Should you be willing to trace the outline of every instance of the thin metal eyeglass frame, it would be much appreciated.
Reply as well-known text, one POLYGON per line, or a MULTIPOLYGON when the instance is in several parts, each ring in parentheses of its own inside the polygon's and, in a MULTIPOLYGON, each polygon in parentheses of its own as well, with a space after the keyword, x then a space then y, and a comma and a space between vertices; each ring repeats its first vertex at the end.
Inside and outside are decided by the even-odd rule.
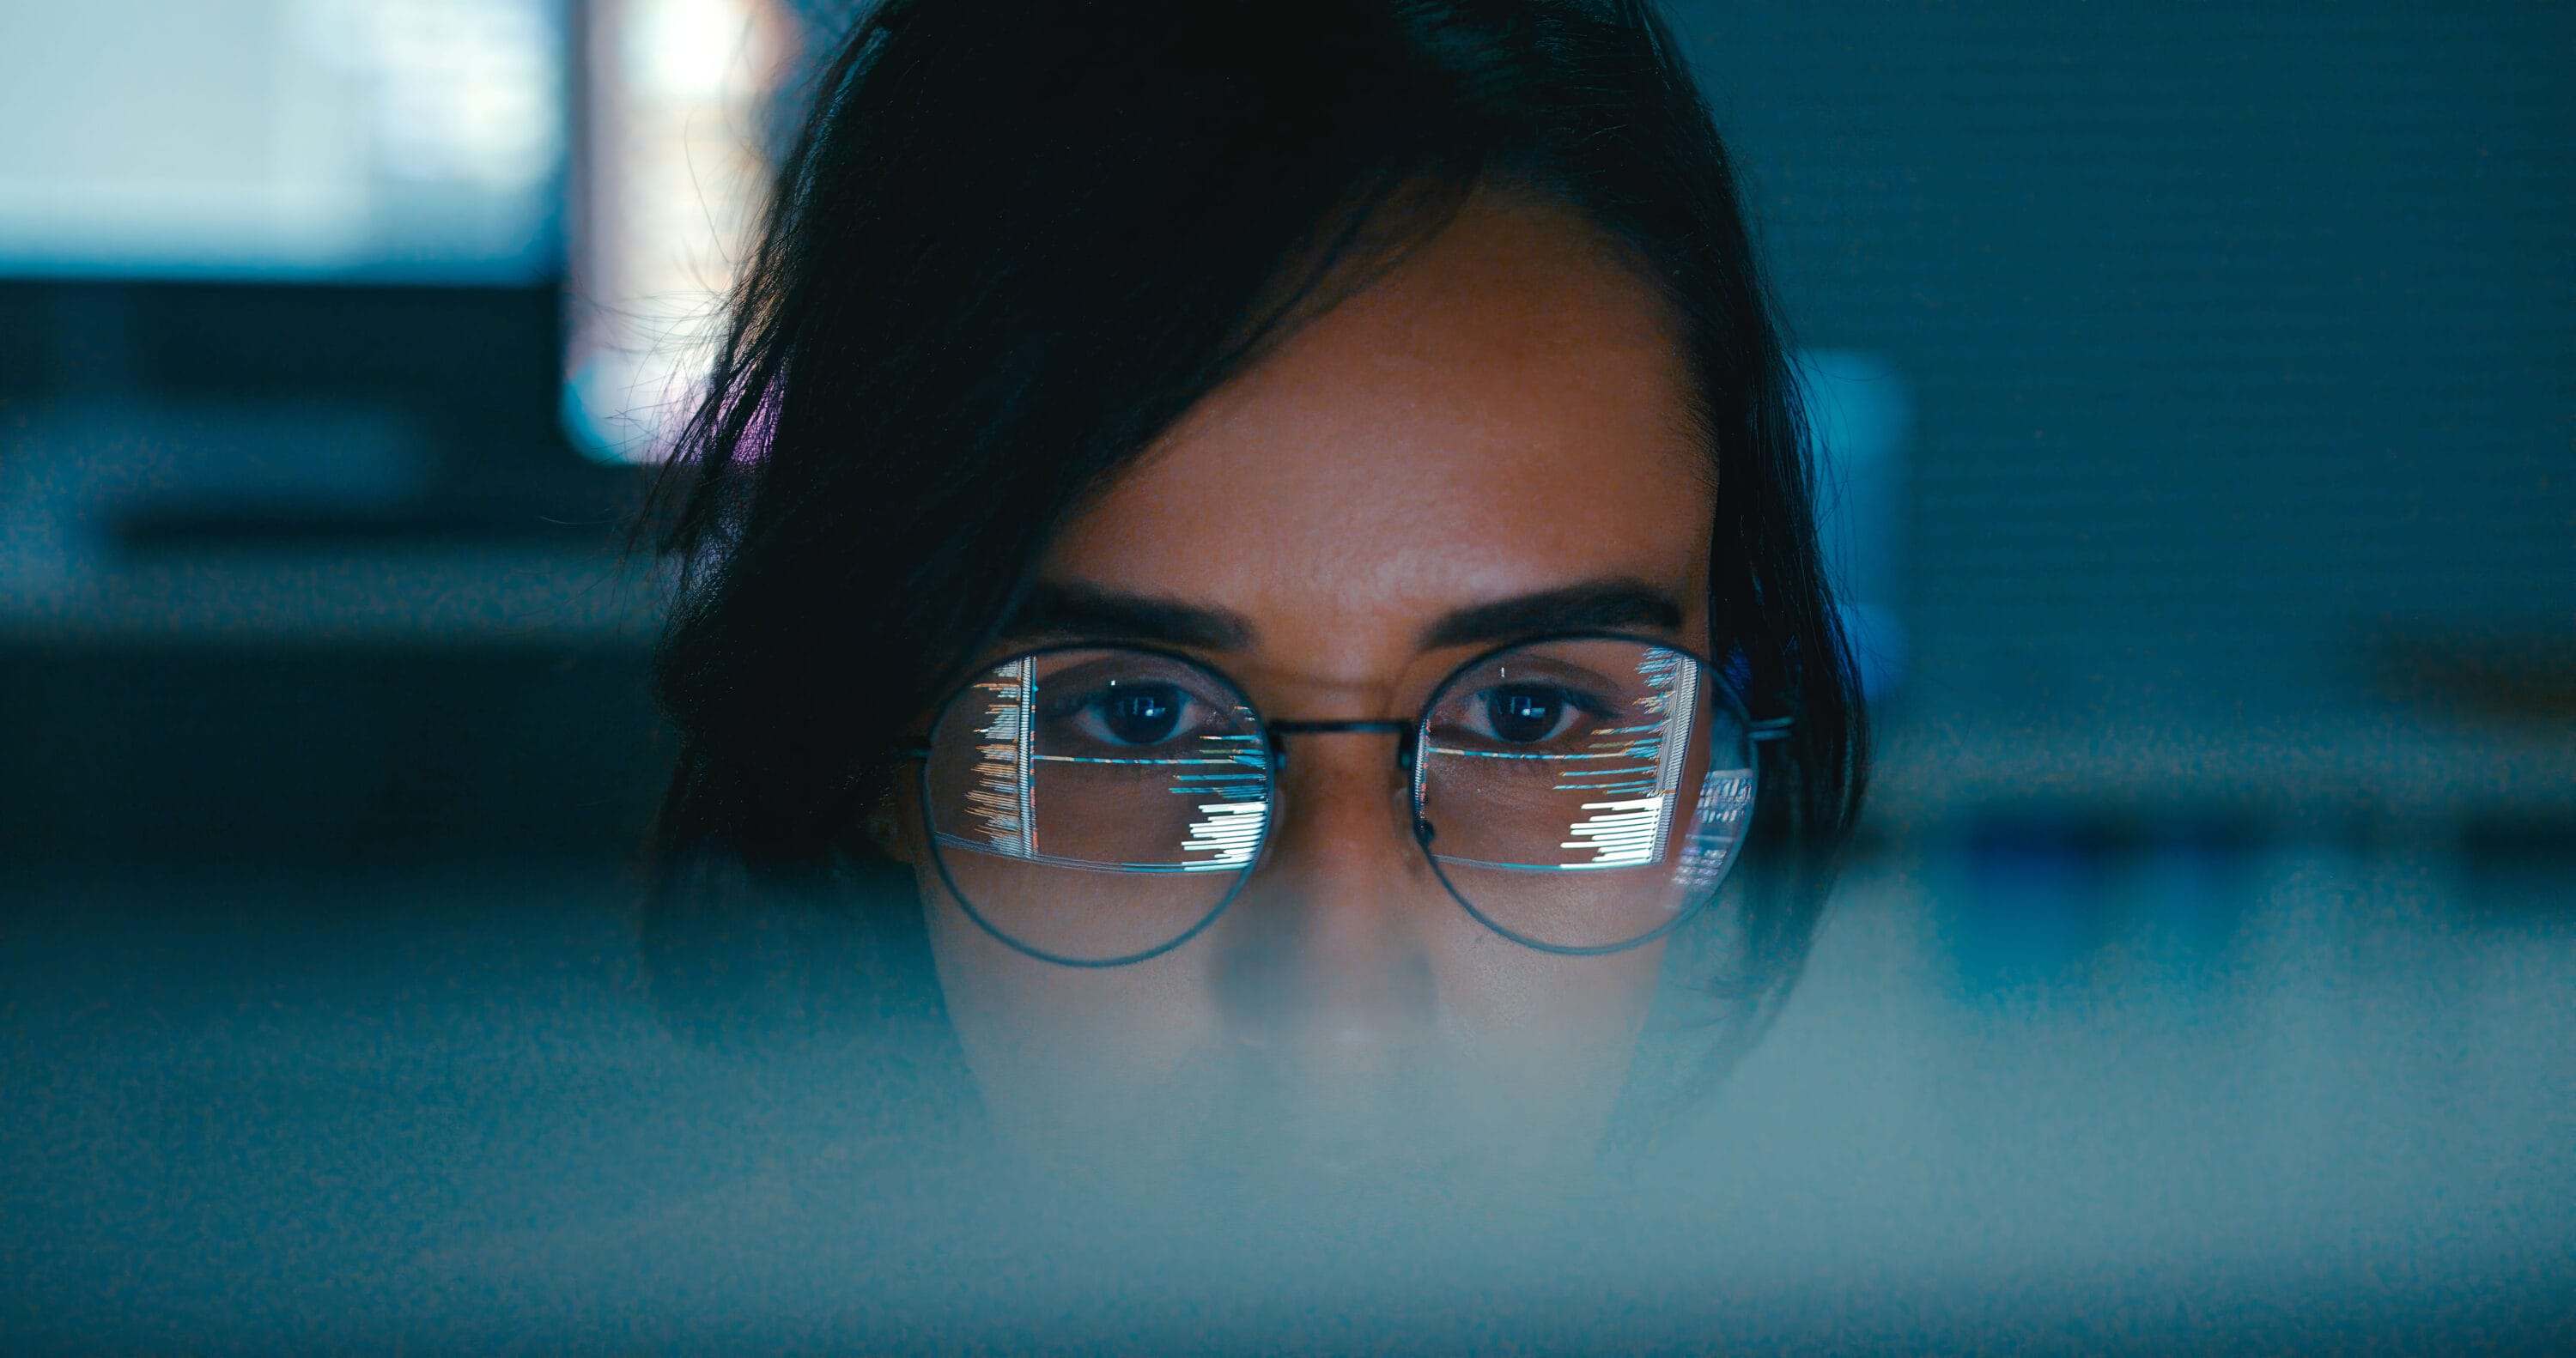
MULTIPOLYGON (((1590 641, 1622 642, 1675 653, 1698 664, 1717 698, 1733 711, 1744 729, 1756 805, 1760 794, 1758 746, 1785 738, 1794 718, 1752 719, 1723 671, 1693 651, 1659 639, 1614 632, 1577 632, 1540 635, 1497 645, 1468 658, 1439 680, 1414 720, 1374 719, 1268 721, 1234 680, 1213 665, 1174 650, 1130 643, 1060 643, 1013 654, 975 671, 978 676, 1004 665, 1072 651, 1108 651, 1145 655, 1187 667, 1217 681, 1248 713, 1269 757, 1264 773, 1271 810, 1259 847, 1221 899, 1184 932, 1149 949, 1106 959, 1071 957, 1043 950, 1010 935, 979 912, 954 878, 940 849, 938 828, 931 824, 930 747, 910 747, 902 755, 921 764, 917 782, 930 856, 944 886, 970 920, 998 942, 1033 959, 1070 967, 1097 969, 1136 964, 1173 951, 1196 937, 1221 916, 1265 862, 1283 800, 1280 776, 1288 753, 1280 738, 1291 734, 1389 734, 1398 736, 1397 766, 1407 773, 1413 839, 1452 900, 1481 925, 1516 944, 1555 955, 1600 956, 1629 950, 1660 939, 1694 918, 1714 900, 1733 871, 1735 857, 1690 906, 1645 935, 1608 945, 1558 945, 1536 940, 1498 924, 1468 900, 1444 871, 1425 831, 1424 788, 1416 755, 1426 724, 1452 686, 1493 658, 1536 645, 1590 641)), ((941 702, 931 728, 934 737, 977 680, 970 676, 941 702)))

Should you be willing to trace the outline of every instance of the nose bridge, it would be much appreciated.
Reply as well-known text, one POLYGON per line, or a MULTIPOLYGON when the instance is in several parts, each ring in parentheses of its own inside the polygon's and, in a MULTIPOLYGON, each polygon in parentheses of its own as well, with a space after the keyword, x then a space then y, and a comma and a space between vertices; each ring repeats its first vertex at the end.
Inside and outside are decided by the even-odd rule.
POLYGON ((1230 914, 1238 916, 1222 954, 1220 991, 1230 1025, 1246 1043, 1360 1061, 1414 1044, 1430 1035, 1437 1006, 1423 930, 1436 925, 1424 903, 1440 891, 1412 842, 1410 784, 1396 756, 1409 722, 1280 723, 1272 729, 1285 737, 1272 836, 1259 867, 1230 914))
POLYGON ((1332 840, 1336 859, 1355 865, 1357 841, 1368 838, 1371 849, 1385 849, 1376 831, 1388 831, 1398 847, 1385 855, 1389 866, 1412 863, 1415 858, 1412 783, 1415 725, 1407 722, 1369 720, 1272 723, 1269 729, 1273 761, 1276 826, 1265 853, 1265 862, 1319 846, 1318 840, 1332 840))
POLYGON ((1346 756, 1355 747, 1369 758, 1383 765, 1389 752, 1386 742, 1377 740, 1341 741, 1332 737, 1393 736, 1392 762, 1402 775, 1399 791, 1405 808, 1403 823, 1411 832, 1411 779, 1419 733, 1416 723, 1390 720, 1369 719, 1365 720, 1285 721, 1269 723, 1265 731, 1279 795, 1285 800, 1291 767, 1297 763, 1291 752, 1295 745, 1315 745, 1319 754, 1331 754, 1338 745, 1346 756))

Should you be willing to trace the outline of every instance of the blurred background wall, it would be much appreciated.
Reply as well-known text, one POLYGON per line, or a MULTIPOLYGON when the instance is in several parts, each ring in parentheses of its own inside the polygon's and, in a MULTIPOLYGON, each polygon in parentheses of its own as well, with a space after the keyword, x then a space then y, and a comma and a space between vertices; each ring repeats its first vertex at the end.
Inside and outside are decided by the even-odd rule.
MULTIPOLYGON (((554 857, 614 861, 632 851, 652 802, 659 754, 641 675, 650 624, 645 596, 615 556, 639 475, 597 442, 565 375, 597 350, 595 316, 669 311, 662 325, 613 339, 639 345, 712 308, 698 240, 663 219, 742 190, 711 165, 688 202, 589 212, 592 186, 691 168, 694 146, 665 123, 643 154, 590 155, 629 123, 592 114, 638 80, 686 87, 739 23, 752 6, 720 0, 577 6, 554 0, 125 0, 67 7, 9 0, 0 15, 0 340, 0 843, 12 864, 554 857), (621 246, 638 230, 662 232, 649 276, 621 246), (627 9, 661 19, 638 36, 615 26, 627 9)), ((757 128, 701 117, 700 141, 750 148, 757 128)))
POLYGON ((2225 815, 2367 834, 2567 816, 2567 721, 2576 704, 2576 241, 2576 16, 2557 6, 1754 3, 1684 3, 1676 11, 1740 161, 1791 320, 1809 343, 1877 352, 1910 383, 1916 408, 1903 497, 1900 600, 1914 664, 1888 719, 1893 746, 1884 810, 1912 817, 2015 801, 2225 815))
MULTIPOLYGON (((1797 336, 1875 421, 1845 420, 1825 451, 1889 737, 1876 824, 1948 835, 1991 822, 2228 826, 2239 832, 2547 846, 2576 821, 2576 150, 2576 19, 2565 7, 1685 3, 1673 13, 1721 115, 1797 336)), ((648 601, 610 558, 640 457, 679 400, 755 192, 767 108, 850 9, 719 0, 242 0, 53 6, 0 6, 10 134, 0 165, 0 681, 9 712, 0 838, 12 858, 150 853, 629 852, 653 791, 655 734, 639 685, 648 601)))

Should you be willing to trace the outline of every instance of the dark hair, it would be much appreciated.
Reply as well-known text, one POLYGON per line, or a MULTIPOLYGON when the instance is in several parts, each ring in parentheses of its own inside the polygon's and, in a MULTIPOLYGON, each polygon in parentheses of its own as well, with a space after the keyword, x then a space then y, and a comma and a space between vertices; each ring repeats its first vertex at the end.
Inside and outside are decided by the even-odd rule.
POLYGON ((869 854, 852 829, 898 759, 902 736, 1011 616, 1050 537, 1090 493, 1271 342, 1443 224, 1472 188, 1501 185, 1572 208, 1618 246, 1680 319, 1720 486, 1711 620, 1720 654, 1733 650, 1755 717, 1794 716, 1792 733, 1766 757, 1743 921, 1748 993, 1767 1010, 1800 966, 1865 780, 1865 713, 1820 567, 1795 385, 1716 131, 1669 31, 1643 0, 1305 0, 1291 7, 1190 0, 885 0, 862 18, 813 88, 813 111, 784 161, 767 227, 745 274, 714 380, 658 490, 660 547, 681 564, 680 587, 659 655, 658 689, 681 746, 654 840, 666 883, 711 853, 773 879, 811 878, 869 854))

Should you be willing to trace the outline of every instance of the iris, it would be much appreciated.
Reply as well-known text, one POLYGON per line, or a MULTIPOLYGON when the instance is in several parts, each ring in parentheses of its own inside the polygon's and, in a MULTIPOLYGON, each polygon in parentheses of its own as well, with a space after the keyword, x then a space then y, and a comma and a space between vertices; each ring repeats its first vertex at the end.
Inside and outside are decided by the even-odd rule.
POLYGON ((1532 687, 1511 686, 1493 689, 1485 695, 1486 720, 1496 739, 1511 744, 1534 744, 1555 733, 1564 708, 1561 696, 1549 691, 1532 687))
POLYGON ((1137 746, 1157 745, 1170 739, 1178 727, 1184 703, 1183 696, 1175 686, 1167 684, 1121 685, 1099 700, 1099 717, 1111 736, 1122 744, 1137 746))

